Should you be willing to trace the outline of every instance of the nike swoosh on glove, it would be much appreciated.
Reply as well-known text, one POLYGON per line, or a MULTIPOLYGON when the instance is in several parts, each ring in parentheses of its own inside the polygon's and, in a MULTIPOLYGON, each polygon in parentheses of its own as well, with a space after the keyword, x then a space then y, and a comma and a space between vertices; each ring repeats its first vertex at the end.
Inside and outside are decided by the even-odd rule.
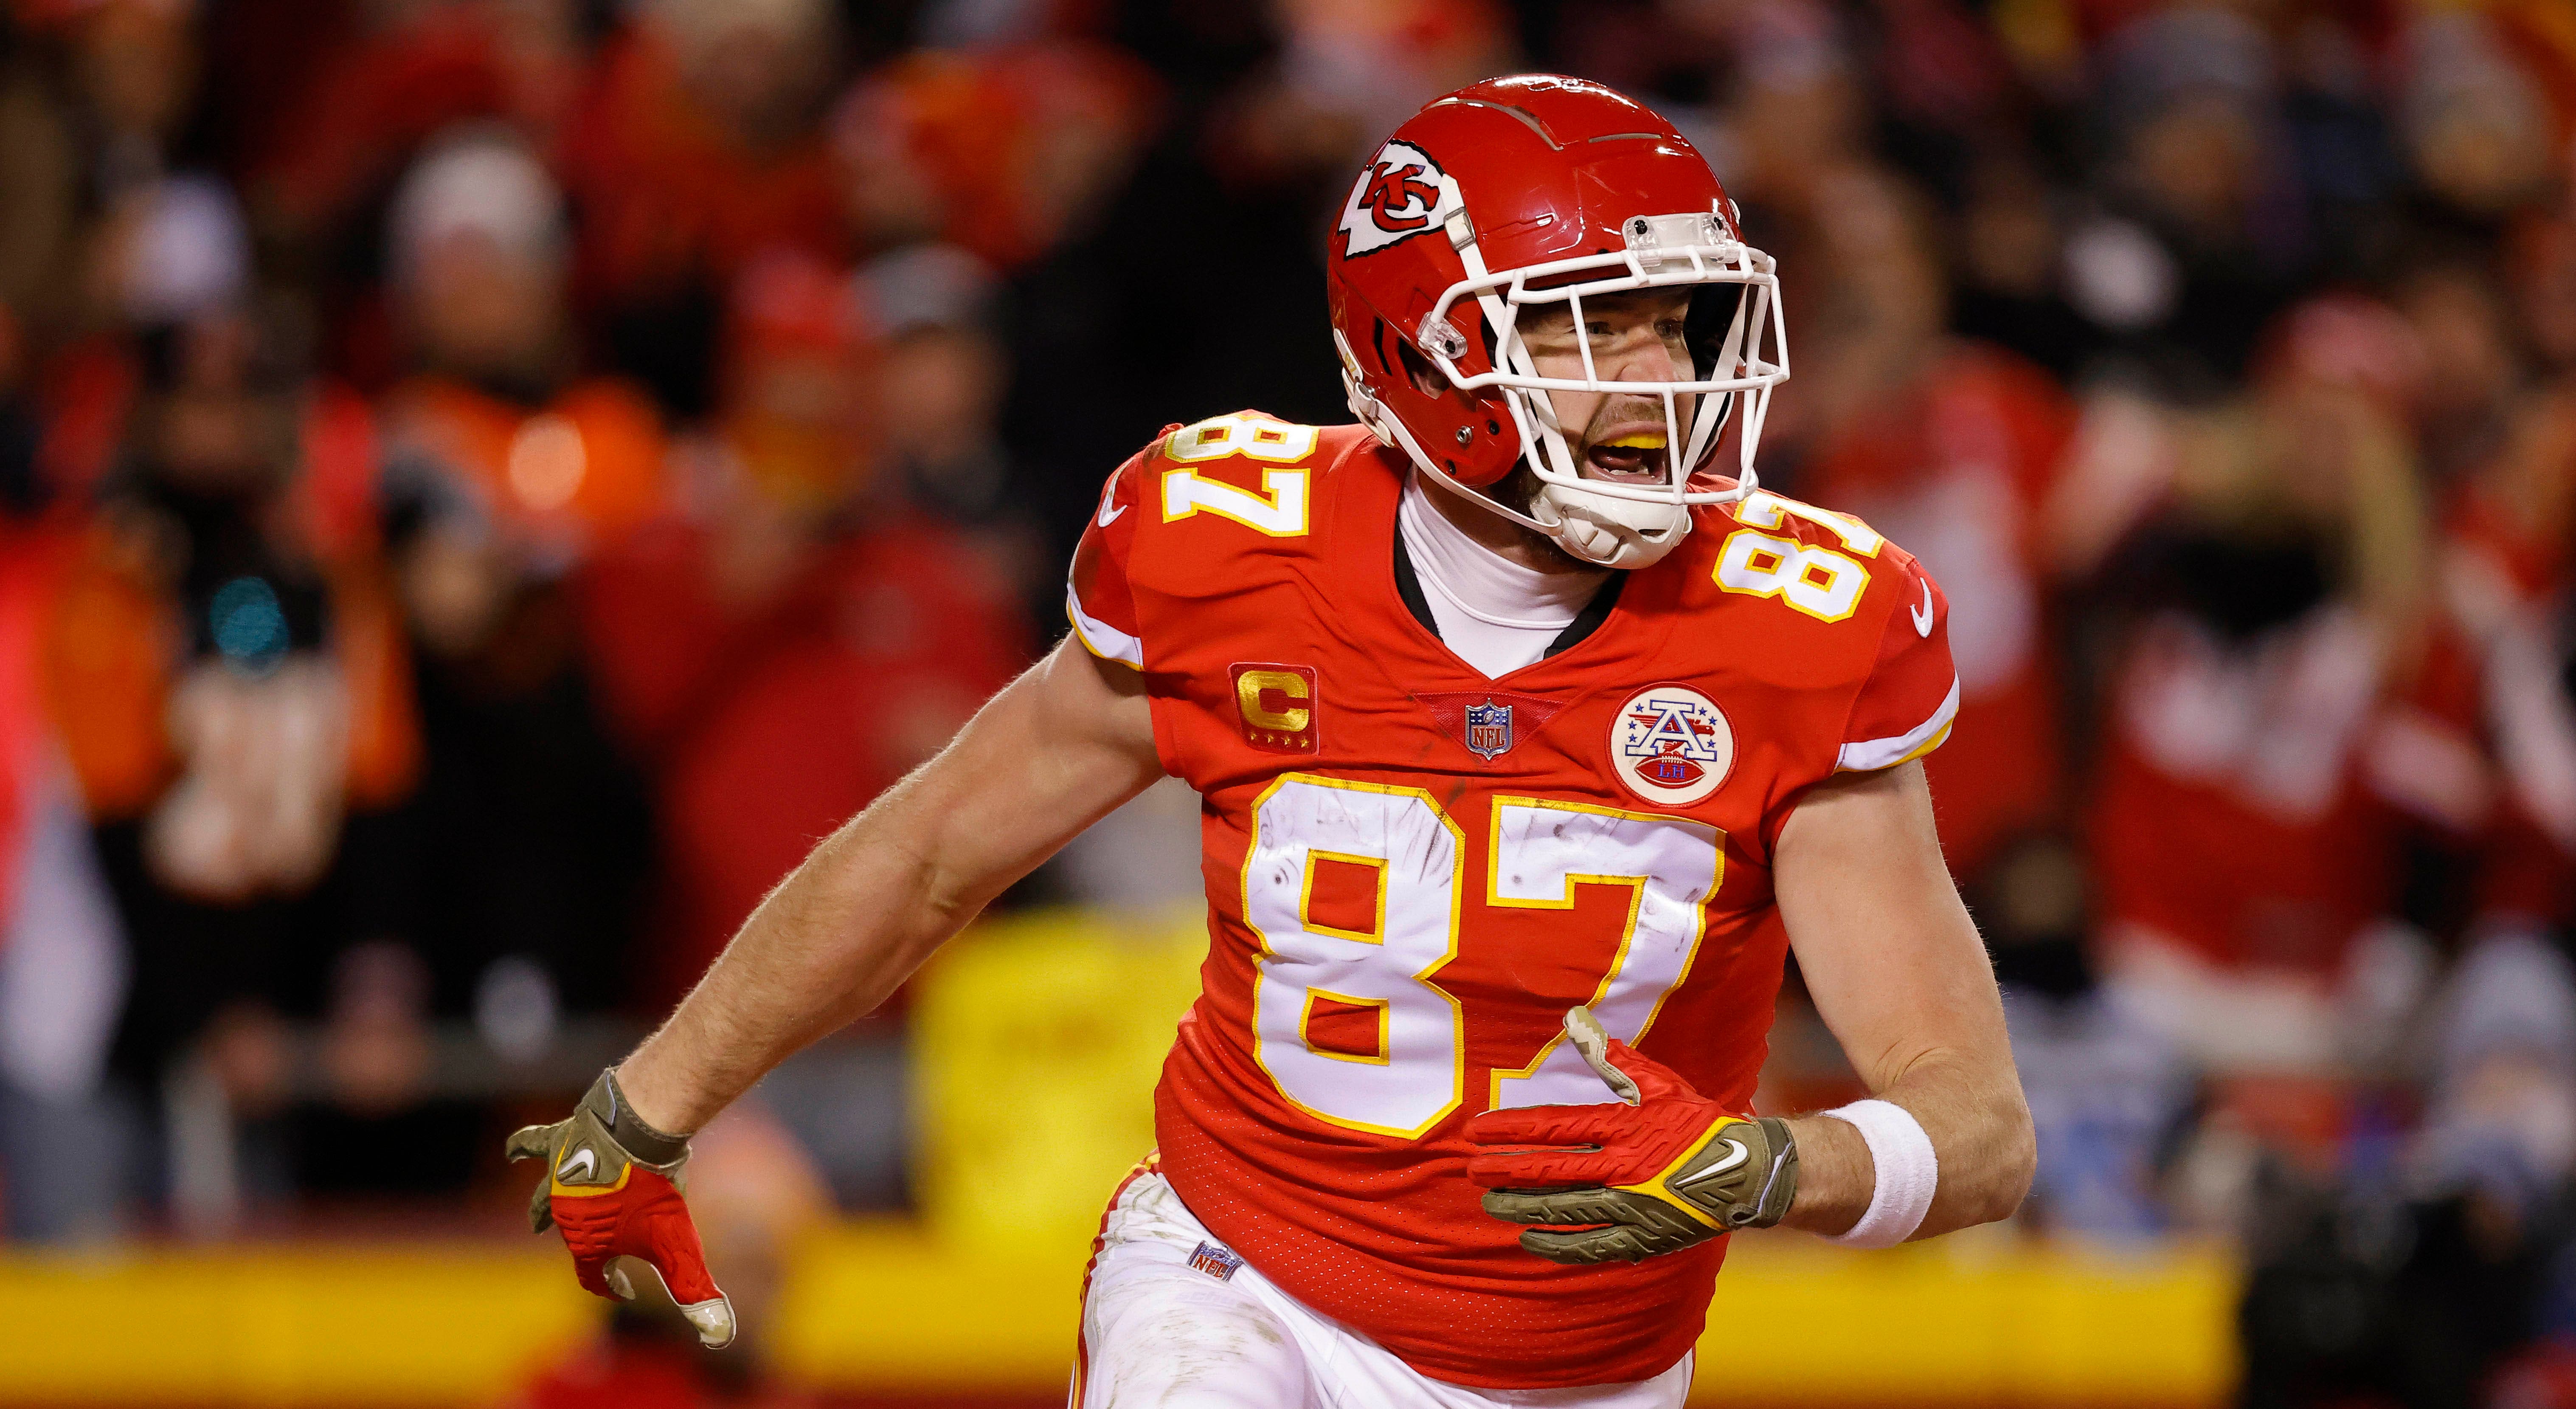
POLYGON ((536 1187, 529 1210, 532 1232, 559 1227, 583 1288, 603 1297, 630 1301, 635 1295, 630 1279, 612 1260, 625 1255, 650 1265, 706 1347, 721 1348, 734 1340, 737 1325, 731 1304, 709 1276, 699 1238, 683 1198, 687 1139, 660 1132, 636 1117, 616 1085, 613 1068, 601 1074, 567 1121, 522 1128, 508 1137, 508 1159, 545 1159, 550 1176, 536 1187))
POLYGON ((1518 1239, 1526 1251, 1566 1264, 1631 1261, 1680 1250, 1735 1228, 1773 1226, 1786 1214, 1796 1191, 1797 1154, 1788 1129, 1778 1118, 1742 1119, 1700 1095, 1676 1073, 1608 1035, 1588 1008, 1577 1006, 1566 1014, 1565 1030, 1581 1056, 1620 1099, 1616 1104, 1523 1107, 1485 1112, 1471 1120, 1466 1135, 1483 1150, 1469 1159, 1468 1176, 1484 1189, 1483 1208, 1497 1218, 1529 1226, 1518 1239))

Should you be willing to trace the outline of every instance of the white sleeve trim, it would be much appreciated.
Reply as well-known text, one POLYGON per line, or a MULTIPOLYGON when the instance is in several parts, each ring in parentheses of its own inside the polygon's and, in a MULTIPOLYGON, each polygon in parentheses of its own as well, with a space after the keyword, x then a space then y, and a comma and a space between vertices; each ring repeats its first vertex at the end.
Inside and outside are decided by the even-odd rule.
POLYGON ((1095 656, 1118 662, 1142 670, 1141 640, 1086 614, 1074 589, 1067 584, 1067 613, 1078 639, 1095 656))
POLYGON ((1941 742, 1954 719, 1961 699, 1961 689, 1956 675, 1944 700, 1931 716, 1912 730, 1895 737, 1847 743, 1840 750, 1837 766, 1839 771, 1872 771, 1899 765, 1927 752, 1941 742))

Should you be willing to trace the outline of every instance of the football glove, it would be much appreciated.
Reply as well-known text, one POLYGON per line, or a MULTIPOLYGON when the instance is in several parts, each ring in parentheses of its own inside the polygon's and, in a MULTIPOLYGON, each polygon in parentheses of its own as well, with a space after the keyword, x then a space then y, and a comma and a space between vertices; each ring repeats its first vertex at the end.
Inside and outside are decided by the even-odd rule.
POLYGON ((1528 1225, 1518 1240, 1527 1251, 1562 1264, 1633 1261, 1686 1248, 1734 1228, 1772 1226, 1784 1216, 1794 1198, 1798 1160, 1790 1133, 1780 1119, 1741 1119, 1700 1095, 1675 1072, 1609 1036, 1589 1010, 1579 1005, 1567 1013, 1564 1030, 1580 1055, 1621 1100, 1618 1104, 1522 1107, 1485 1112, 1469 1122, 1467 1137, 1484 1150, 1469 1159, 1468 1176, 1485 1190, 1483 1208, 1498 1219, 1528 1225))
POLYGON ((603 1297, 630 1301, 636 1293, 626 1272, 613 1259, 630 1256, 650 1266, 708 1348, 721 1348, 734 1340, 736 1325, 731 1304, 707 1272, 700 1240, 683 1198, 688 1142, 644 1124, 622 1097, 612 1069, 603 1072, 566 1121, 522 1128, 508 1137, 509 1160, 543 1159, 550 1173, 537 1186, 528 1211, 533 1232, 559 1227, 583 1288, 603 1297))

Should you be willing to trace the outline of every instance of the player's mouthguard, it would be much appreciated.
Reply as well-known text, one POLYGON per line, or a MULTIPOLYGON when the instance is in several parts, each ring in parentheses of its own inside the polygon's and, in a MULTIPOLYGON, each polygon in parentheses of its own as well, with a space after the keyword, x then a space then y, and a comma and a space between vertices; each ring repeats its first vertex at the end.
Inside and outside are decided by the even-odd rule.
POLYGON ((1636 430, 1596 443, 1586 451, 1586 458, 1601 470, 1620 477, 1661 475, 1668 438, 1664 432, 1652 430, 1636 430))

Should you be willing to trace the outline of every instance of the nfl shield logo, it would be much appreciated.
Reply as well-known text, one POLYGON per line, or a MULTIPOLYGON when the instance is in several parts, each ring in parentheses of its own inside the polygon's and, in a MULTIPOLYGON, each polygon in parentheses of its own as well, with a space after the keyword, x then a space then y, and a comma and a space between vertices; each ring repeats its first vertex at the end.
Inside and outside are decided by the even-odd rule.
POLYGON ((1489 702, 1468 706, 1464 713, 1465 745, 1488 762, 1513 746, 1513 706, 1496 704, 1489 702))
POLYGON ((1221 1281, 1228 1281, 1243 1264, 1241 1257, 1229 1249, 1208 1241, 1200 1241, 1188 1262, 1192 1269, 1221 1281))

